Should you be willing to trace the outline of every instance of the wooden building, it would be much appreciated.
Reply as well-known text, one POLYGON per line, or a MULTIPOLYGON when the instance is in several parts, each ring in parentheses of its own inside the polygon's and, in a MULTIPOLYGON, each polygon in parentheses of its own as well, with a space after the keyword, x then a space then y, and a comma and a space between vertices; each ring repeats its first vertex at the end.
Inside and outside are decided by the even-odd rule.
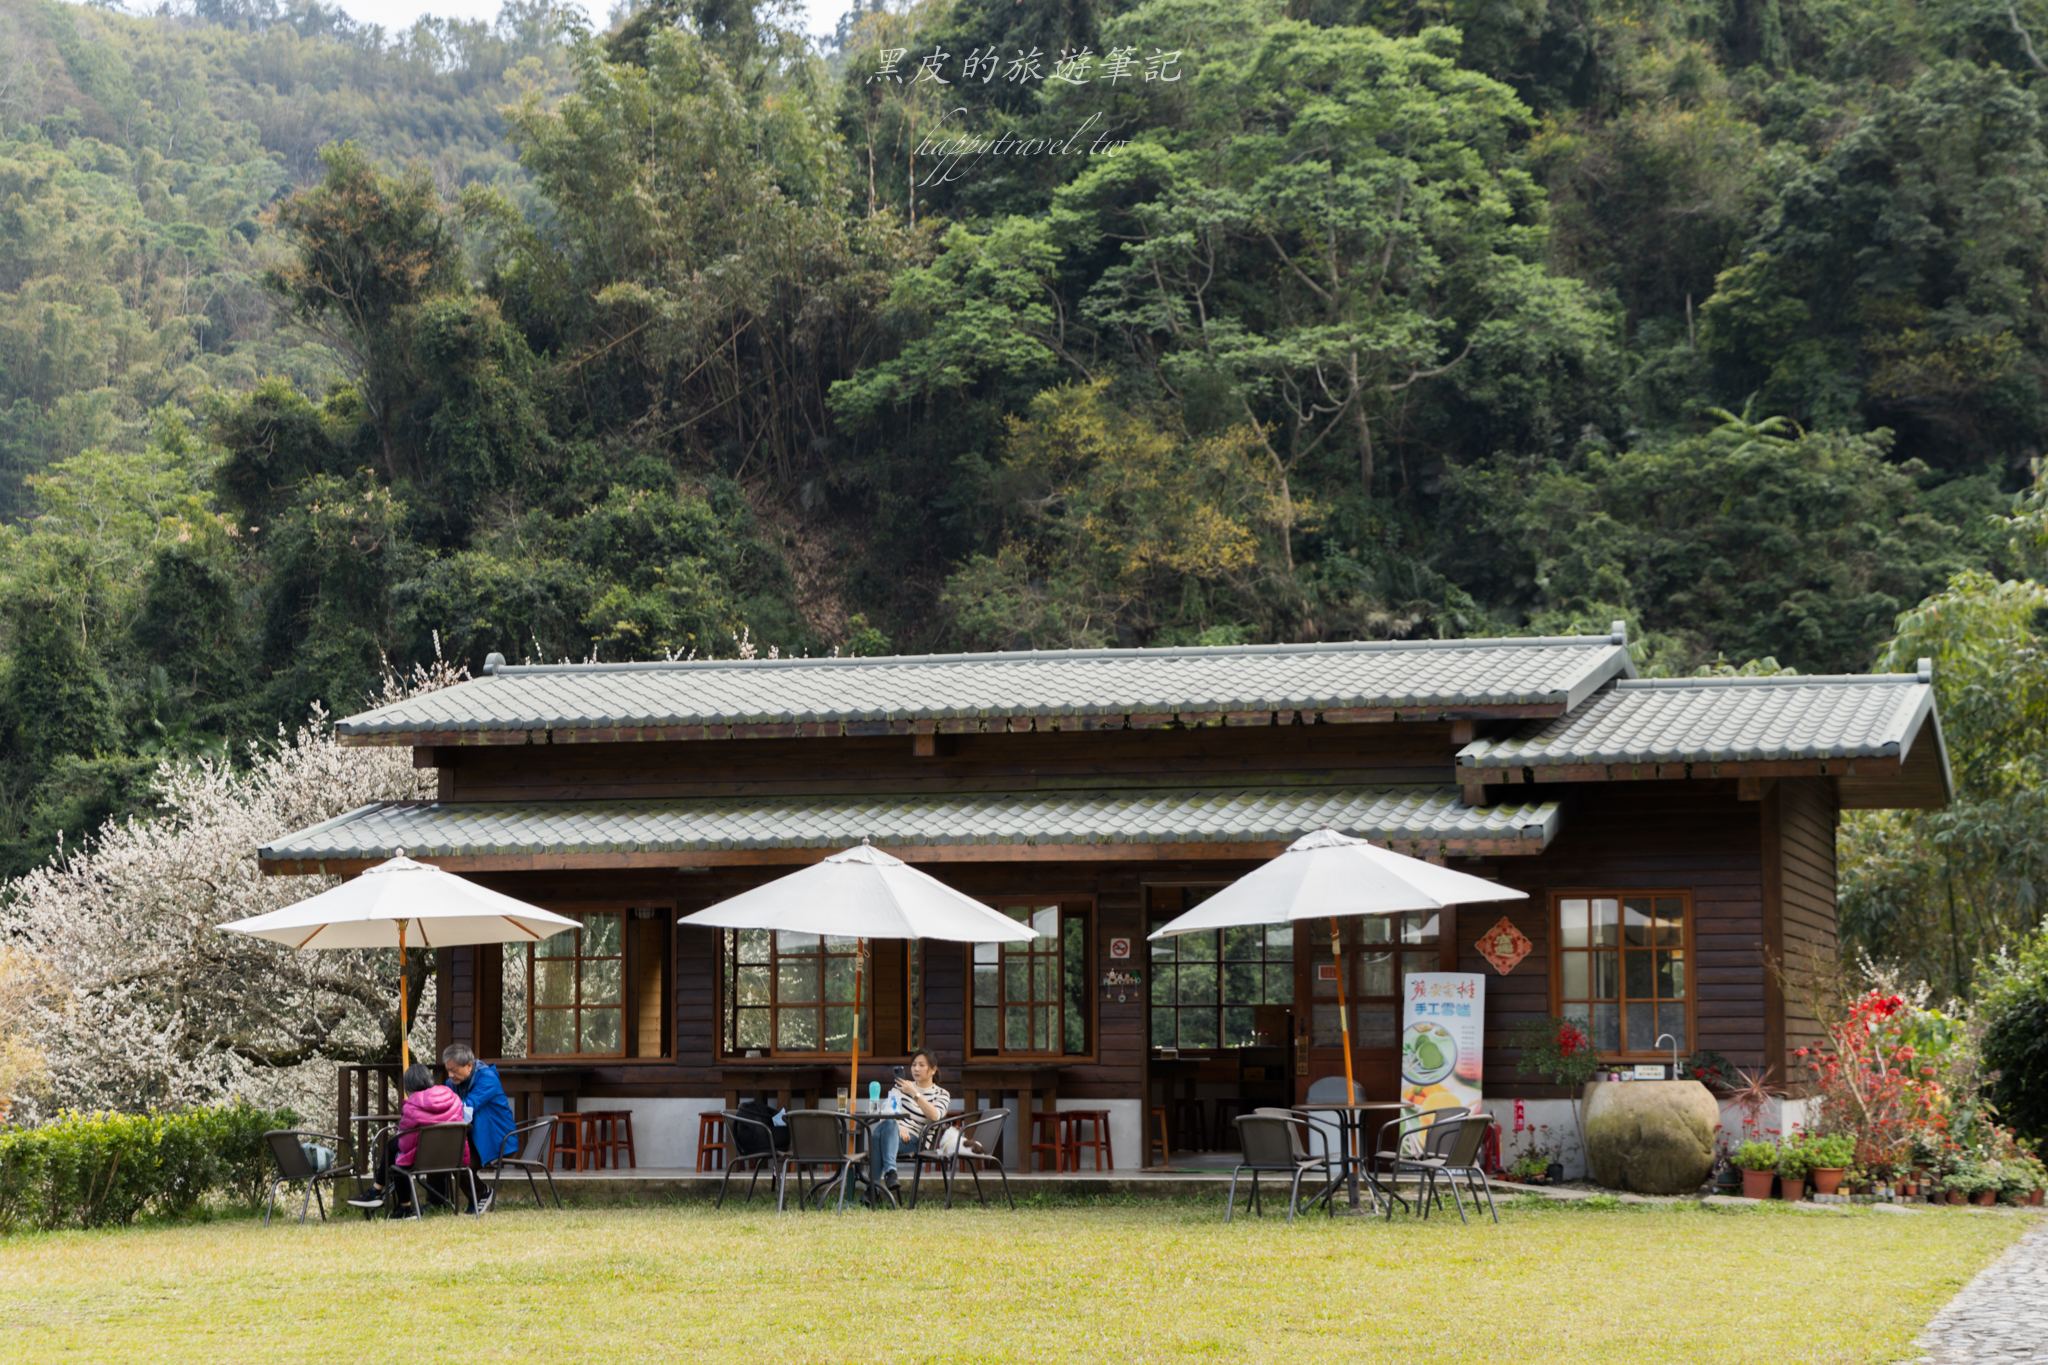
POLYGON ((1400 976, 1423 968, 1487 973, 1485 1090, 1490 1100, 1549 1094, 1517 1079, 1506 1035, 1519 1019, 1575 1014, 1616 1061, 1658 1062, 1660 1032, 1748 1069, 1779 1069, 1816 1027, 1790 978, 1835 952, 1835 826, 1841 809, 1943 804, 1950 782, 1928 675, 1635 680, 1620 627, 1608 636, 904 657, 487 668, 485 677, 341 721, 345 743, 404 745, 439 776, 437 801, 379 804, 277 839, 259 852, 269 872, 349 874, 402 850, 585 922, 537 950, 455 949, 439 953, 440 1029, 497 1059, 510 1088, 636 1111, 642 1165, 688 1165, 699 1112, 753 1090, 809 1098, 841 1085, 852 1008, 850 943, 678 928, 681 915, 865 837, 1044 931, 1027 947, 875 944, 861 1037, 884 1067, 920 1044, 938 1053, 947 1085, 966 1102, 1109 1109, 1119 1166, 1141 1164, 1150 1109, 1166 1108, 1183 1146, 1201 1145, 1239 1103, 1287 1101, 1343 1069, 1328 932, 1241 931, 1148 945, 1148 930, 1318 826, 1340 829, 1527 890, 1529 900, 1348 925, 1356 1074, 1376 1096, 1395 1092, 1400 976), (1482 958, 1479 940, 1504 914, 1532 947, 1505 975, 1482 958))

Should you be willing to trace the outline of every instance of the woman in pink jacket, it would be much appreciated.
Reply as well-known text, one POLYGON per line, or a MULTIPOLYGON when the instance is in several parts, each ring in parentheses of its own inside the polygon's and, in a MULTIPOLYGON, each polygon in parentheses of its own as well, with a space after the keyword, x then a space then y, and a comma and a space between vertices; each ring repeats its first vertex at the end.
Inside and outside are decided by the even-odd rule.
MULTIPOLYGON (((449 1086, 434 1082, 429 1067, 415 1062, 404 1074, 403 1082, 407 1095, 402 1105, 399 1124, 395 1165, 408 1168, 412 1166, 418 1143, 418 1129, 433 1124, 466 1122, 462 1100, 449 1086)), ((468 1163, 468 1148, 465 1142, 464 1163, 468 1163)))
MULTIPOLYGON (((417 1154, 420 1129, 432 1124, 465 1122, 462 1100, 448 1085, 436 1083, 427 1065, 415 1063, 406 1070, 401 1081, 406 1093, 395 1135, 386 1134, 378 1160, 374 1186, 349 1202, 367 1213, 384 1206, 394 1179, 394 1168, 411 1168, 417 1154)), ((469 1162, 468 1145, 465 1141, 463 1160, 469 1162)), ((447 1190, 436 1191, 446 1198, 447 1190)))

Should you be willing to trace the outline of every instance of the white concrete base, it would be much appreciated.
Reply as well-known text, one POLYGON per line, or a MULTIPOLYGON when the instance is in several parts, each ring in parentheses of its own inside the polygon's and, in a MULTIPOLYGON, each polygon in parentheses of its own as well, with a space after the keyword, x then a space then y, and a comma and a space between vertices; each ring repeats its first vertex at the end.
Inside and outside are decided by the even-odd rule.
MULTIPOLYGON (((637 1166, 644 1168, 695 1168, 700 1113, 721 1111, 725 1107, 720 1097, 615 1098, 590 1095, 582 1102, 586 1108, 631 1112, 637 1166)), ((560 1111, 560 1103, 549 1103, 548 1112, 560 1111)))
POLYGON ((1120 1170, 1142 1169, 1144 1156, 1144 1104, 1137 1099, 1087 1100, 1056 1100, 1056 1109, 1105 1109, 1109 1115, 1109 1134, 1115 1160, 1112 1169, 1120 1170))
MULTIPOLYGON (((1526 1131, 1518 1137, 1513 1131, 1514 1100, 1502 1100, 1485 1105, 1501 1123, 1502 1163, 1509 1164, 1534 1141, 1560 1153, 1566 1179, 1584 1179, 1587 1169, 1570 1101, 1559 1099, 1523 1100, 1523 1120, 1526 1131)), ((1762 1140, 1779 1141, 1806 1122, 1809 1103, 1803 1099, 1775 1099, 1762 1106, 1755 1120, 1756 1136, 1762 1140)), ((1746 1113, 1732 1101, 1721 1099, 1717 1144, 1729 1153, 1750 1135, 1745 1132, 1746 1113)))

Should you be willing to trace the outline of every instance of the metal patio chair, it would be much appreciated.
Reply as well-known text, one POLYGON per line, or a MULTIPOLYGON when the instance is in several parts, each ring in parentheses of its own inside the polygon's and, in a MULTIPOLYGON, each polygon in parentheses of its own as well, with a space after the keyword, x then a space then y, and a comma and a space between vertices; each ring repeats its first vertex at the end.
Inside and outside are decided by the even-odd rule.
POLYGON ((1426 1220, 1432 1203, 1441 1208, 1441 1184, 1449 1186, 1461 1223, 1468 1222, 1457 1184, 1462 1177, 1477 1209, 1483 1192, 1486 1207, 1494 1222, 1498 1223, 1489 1180, 1479 1160, 1488 1132, 1496 1122, 1491 1114, 1462 1112, 1458 1117, 1439 1120, 1420 1133, 1421 1147, 1417 1154, 1399 1156, 1394 1163, 1395 1174, 1416 1174, 1422 1182, 1417 1201, 1418 1213, 1426 1220))
POLYGON ((1261 1110, 1235 1118, 1241 1149, 1241 1162, 1233 1169, 1226 1208, 1226 1222, 1232 1221, 1239 1178, 1243 1172, 1251 1172, 1250 1204, 1253 1212, 1262 1217, 1259 1178, 1263 1172, 1289 1177, 1288 1221, 1293 1221, 1300 1208, 1303 1181, 1311 1175, 1319 1176, 1322 1185, 1308 1200, 1309 1208, 1321 1201, 1327 1214, 1334 1216, 1334 1195, 1343 1180, 1343 1166, 1333 1159, 1324 1133, 1304 1114, 1281 1110, 1261 1110))
POLYGON ((546 1178, 548 1192, 558 1210, 562 1207, 559 1194, 552 1180, 550 1145, 554 1130, 553 1115, 535 1119, 514 1129, 511 1134, 517 1141, 512 1154, 502 1156, 488 1166, 485 1172, 490 1179, 494 1204, 506 1170, 524 1172, 538 1209, 547 1207, 533 1174, 537 1171, 546 1178))
POLYGON ((1010 1209, 1015 1210, 1014 1197, 1009 1189, 1001 1149, 1002 1141, 1010 1111, 999 1108, 977 1113, 972 1111, 953 1114, 931 1124, 925 1131, 924 1140, 912 1155, 913 1174, 907 1207, 914 1208, 919 1203, 922 1172, 928 1167, 936 1168, 943 1183, 946 1209, 952 1208, 955 1174, 964 1168, 970 1176, 981 1208, 989 1204, 978 1173, 981 1168, 993 1169, 1000 1178, 1003 1195, 1010 1209), (939 1153, 942 1133, 949 1131, 959 1134, 958 1145, 950 1156, 939 1153), (974 1151, 970 1143, 979 1143, 984 1150, 974 1151))
POLYGON ((782 1175, 778 1183, 778 1211, 783 1210, 790 1176, 796 1177, 799 1210, 814 1197, 822 1208, 823 1198, 837 1185, 837 1209, 843 1212, 848 1188, 859 1176, 867 1160, 864 1148, 854 1140, 857 1126, 850 1115, 834 1110, 792 1109, 783 1111, 791 1142, 782 1162, 782 1175), (804 1181, 807 1174, 810 1178, 808 1190, 804 1181))
POLYGON ((305 1222, 310 1207, 317 1205, 321 1222, 328 1220, 320 1187, 324 1183, 331 1188, 336 1180, 357 1174, 353 1165, 339 1162, 325 1169, 318 1168, 305 1149, 307 1143, 324 1146, 337 1153, 344 1149, 341 1139, 325 1134, 302 1130, 271 1130, 264 1133, 264 1140, 277 1167, 277 1174, 269 1183, 263 1223, 268 1226, 280 1188, 302 1185, 305 1191, 298 1222, 305 1222))
POLYGON ((782 1188, 786 1173, 786 1153, 778 1147, 775 1127, 770 1120, 739 1110, 729 1109, 721 1112, 727 1127, 729 1148, 714 1207, 722 1208, 732 1177, 744 1166, 749 1173, 745 1199, 751 1203, 759 1177, 765 1171, 770 1177, 772 1191, 776 1194, 778 1208, 782 1207, 782 1188), (742 1149, 741 1137, 743 1132, 756 1134, 762 1150, 748 1151, 742 1149))
POLYGON ((467 1182, 471 1212, 480 1217, 483 1212, 474 1170, 464 1158, 468 1136, 468 1126, 459 1122, 423 1125, 416 1130, 417 1138, 411 1166, 394 1166, 393 1174, 404 1179, 412 1207, 412 1217, 422 1217, 425 1211, 420 1195, 422 1181, 427 1182, 428 1196, 456 1211, 452 1178, 459 1175, 467 1182), (449 1177, 450 1188, 446 1197, 434 1189, 433 1177, 449 1177))

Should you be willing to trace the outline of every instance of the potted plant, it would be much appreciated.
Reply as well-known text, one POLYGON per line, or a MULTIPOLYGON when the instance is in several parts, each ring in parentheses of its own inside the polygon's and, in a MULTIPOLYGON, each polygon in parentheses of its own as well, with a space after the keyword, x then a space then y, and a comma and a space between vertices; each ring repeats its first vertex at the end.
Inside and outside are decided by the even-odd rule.
POLYGON ((1543 1184, 1549 1181, 1549 1170, 1553 1163, 1544 1149, 1533 1144, 1527 1149, 1519 1154, 1506 1170, 1510 1179, 1527 1184, 1543 1184))
POLYGON ((1713 1176, 1715 1193, 1724 1196, 1733 1196, 1741 1192, 1744 1173, 1734 1165, 1731 1157, 1724 1155, 1717 1162, 1713 1176))
MULTIPOLYGON (((1597 1052, 1578 1020, 1560 1016, 1523 1021, 1511 1034, 1511 1044, 1519 1050, 1517 1066, 1521 1075, 1540 1077, 1569 1090, 1571 1109, 1582 1155, 1586 1149, 1584 1125, 1580 1107, 1584 1088, 1601 1069, 1597 1052)), ((1562 1178, 1561 1165, 1557 1177, 1562 1178)))
POLYGON ((1803 1143, 1795 1141, 1780 1148, 1777 1170, 1781 1200, 1788 1202, 1800 1202, 1805 1196, 1806 1180, 1809 1170, 1807 1155, 1803 1143))
POLYGON ((2015 1205, 2029 1204, 2032 1190, 2036 1187, 2033 1172, 2028 1169, 2027 1158, 2022 1157, 2002 1161, 1999 1165, 1996 1197, 2003 1202, 2015 1205))
POLYGON ((1981 1165, 1972 1161, 1962 1161, 1942 1179, 1947 1204, 1958 1205, 1970 1202, 1986 1186, 1981 1165))
POLYGON ((1824 1136, 1807 1136, 1798 1143, 1817 1194, 1832 1195, 1838 1191, 1846 1171, 1854 1159, 1854 1142, 1849 1136, 1841 1134, 1824 1136))
POLYGON ((1740 1144, 1732 1158, 1733 1165, 1742 1172, 1742 1193, 1745 1198, 1758 1200, 1767 1199, 1771 1196, 1773 1182, 1776 1176, 1780 1157, 1779 1149, 1774 1144, 1753 1139, 1740 1144))

